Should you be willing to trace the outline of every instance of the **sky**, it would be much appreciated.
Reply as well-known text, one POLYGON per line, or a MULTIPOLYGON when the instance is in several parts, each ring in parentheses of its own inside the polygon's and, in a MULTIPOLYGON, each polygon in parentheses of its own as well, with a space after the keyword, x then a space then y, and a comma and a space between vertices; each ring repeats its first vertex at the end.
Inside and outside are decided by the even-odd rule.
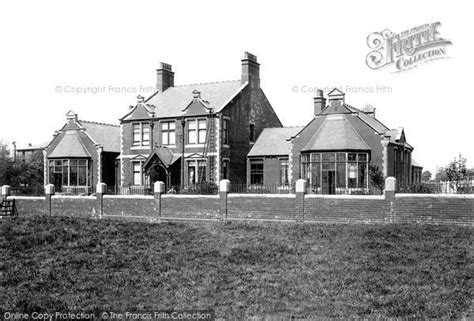
POLYGON ((376 117, 390 128, 404 127, 407 140, 414 148, 413 158, 434 175, 437 167, 446 165, 461 153, 468 161, 468 166, 474 167, 474 113, 470 95, 474 65, 471 21, 469 2, 421 1, 366 1, 359 3, 352 1, 65 1, 21 1, 2 1, 0 5, 0 102, 0 138, 8 142, 16 141, 18 147, 50 141, 54 131, 63 127, 68 110, 76 112, 80 119, 117 124, 139 95, 148 96, 154 92, 159 61, 171 64, 175 73, 175 85, 240 79, 241 59, 245 51, 255 54, 260 64, 261 86, 276 112, 285 126, 306 125, 313 116, 313 97, 317 87, 327 92, 334 86, 346 92, 346 103, 359 108, 367 104, 376 107, 376 117), (404 72, 393 73, 386 69, 373 70, 366 65, 366 56, 371 50, 366 43, 369 34, 387 29, 395 33, 439 21, 438 35, 453 42, 446 49, 446 59, 435 60, 404 72))

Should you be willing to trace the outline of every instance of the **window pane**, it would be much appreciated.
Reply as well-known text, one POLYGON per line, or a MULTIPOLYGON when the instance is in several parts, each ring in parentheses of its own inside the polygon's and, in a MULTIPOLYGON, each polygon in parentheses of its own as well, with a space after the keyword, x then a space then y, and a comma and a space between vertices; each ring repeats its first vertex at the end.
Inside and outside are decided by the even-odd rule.
POLYGON ((206 130, 199 130, 199 142, 200 144, 205 143, 206 139, 206 130))
POLYGON ((173 131, 172 130, 169 134, 169 144, 171 145, 175 145, 175 132, 173 131))
POLYGON ((337 187, 345 187, 346 185, 346 172, 345 163, 338 163, 337 166, 336 170, 337 180, 337 187))
POLYGON ((87 160, 78 160, 79 167, 80 166, 87 166, 87 160))
POLYGON ((191 185, 195 184, 196 180, 195 175, 195 161, 192 161, 188 162, 188 184, 191 185))
POLYGON ((335 170, 335 163, 330 162, 332 163, 323 162, 322 165, 322 169, 325 170, 335 170))
POLYGON ((346 161, 346 154, 344 153, 337 153, 336 158, 337 156, 337 161, 346 161))
POLYGON ((358 187, 365 187, 366 185, 366 168, 367 164, 365 163, 361 163, 363 164, 359 164, 359 168, 358 175, 359 173, 358 182, 358 187))
POLYGON ((312 153, 311 156, 311 162, 320 162, 321 160, 321 154, 319 153, 312 153))
POLYGON ((167 145, 169 140, 167 139, 169 139, 168 132, 163 132, 162 135, 162 145, 167 145))
POLYGON ((347 167, 347 173, 348 177, 349 187, 356 187, 357 177, 357 167, 355 163, 349 163, 347 167))
POLYGON ((82 166, 80 166, 78 172, 78 185, 82 186, 86 186, 87 179, 86 174, 87 176, 87 168, 82 166))
POLYGON ((314 187, 318 187, 320 186, 321 168, 321 164, 319 163, 313 163, 311 166, 311 186, 314 187))
POLYGON ((354 153, 349 153, 348 156, 348 160, 351 161, 356 161, 356 154, 354 153))
POLYGON ((140 124, 134 124, 132 125, 133 137, 133 145, 139 145, 140 143, 141 136, 140 129, 140 124))
POLYGON ((70 169, 70 186, 77 186, 78 182, 78 167, 76 166, 71 166, 70 169))
POLYGON ((367 160, 367 154, 358 154, 358 161, 361 162, 366 162, 367 160))
POLYGON ((188 143, 191 144, 196 144, 197 140, 196 134, 196 130, 189 130, 188 133, 188 143))
POLYGON ((194 121, 189 121, 188 124, 188 129, 196 129, 196 121, 192 120, 194 121))
POLYGON ((323 153, 322 156, 322 161, 325 162, 334 162, 335 160, 335 154, 333 153, 323 153))
POLYGON ((150 128, 149 124, 142 124, 142 145, 148 146, 149 145, 150 133, 150 128))
POLYGON ((198 161, 198 182, 205 182, 206 180, 206 161, 198 161))
POLYGON ((169 126, 169 122, 163 122, 162 125, 162 130, 168 130, 169 126))
POLYGON ((198 123, 198 128, 201 129, 206 129, 206 120, 199 120, 198 123))
POLYGON ((169 122, 169 129, 171 130, 175 130, 175 122, 169 122))

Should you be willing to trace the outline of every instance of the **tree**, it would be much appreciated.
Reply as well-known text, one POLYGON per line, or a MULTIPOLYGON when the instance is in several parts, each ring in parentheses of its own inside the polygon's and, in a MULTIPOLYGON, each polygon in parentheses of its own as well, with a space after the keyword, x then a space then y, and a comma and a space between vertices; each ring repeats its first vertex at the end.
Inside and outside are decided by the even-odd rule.
POLYGON ((442 168, 439 168, 435 176, 435 180, 439 182, 440 181, 447 181, 449 180, 447 175, 446 170, 444 167, 440 167, 442 168))
POLYGON ((467 160, 460 154, 458 159, 455 158, 452 162, 451 161, 445 169, 446 174, 450 183, 455 189, 457 193, 465 193, 469 192, 470 188, 468 172, 466 166, 467 160))
POLYGON ((423 181, 427 181, 431 180, 432 176, 432 173, 429 171, 424 171, 421 176, 421 180, 423 181))
POLYGON ((380 171, 378 166, 370 164, 369 167, 369 176, 372 187, 373 186, 377 188, 381 191, 384 189, 385 185, 385 179, 383 173, 380 171))
POLYGON ((37 151, 33 154, 31 159, 27 161, 18 160, 14 161, 9 157, 8 145, 2 140, 0 140, 0 185, 9 185, 14 189, 21 189, 22 193, 30 194, 36 191, 42 191, 44 163, 42 151, 37 151))

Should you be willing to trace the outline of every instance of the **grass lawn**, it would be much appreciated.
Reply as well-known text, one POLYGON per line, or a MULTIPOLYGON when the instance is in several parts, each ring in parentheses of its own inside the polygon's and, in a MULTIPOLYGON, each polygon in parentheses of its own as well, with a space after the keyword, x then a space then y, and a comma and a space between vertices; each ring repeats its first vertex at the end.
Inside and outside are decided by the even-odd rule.
POLYGON ((30 218, 0 219, 1 233, 1 287, 0 292, 1 310, 22 312, 43 311, 93 310, 124 311, 128 309, 214 309, 218 317, 244 318, 255 317, 387 317, 460 318, 468 309, 474 294, 472 285, 473 263, 473 229, 464 227, 417 225, 317 225, 236 223, 130 223, 108 220, 34 217, 30 218))

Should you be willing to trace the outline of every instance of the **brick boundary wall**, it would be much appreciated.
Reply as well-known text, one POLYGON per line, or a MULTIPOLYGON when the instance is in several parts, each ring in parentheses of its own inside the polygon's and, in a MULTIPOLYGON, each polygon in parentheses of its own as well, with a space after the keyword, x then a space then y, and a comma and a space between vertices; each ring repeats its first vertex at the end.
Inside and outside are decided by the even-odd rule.
POLYGON ((164 184, 155 186, 155 196, 126 196, 104 195, 105 187, 98 186, 96 196, 64 196, 54 195, 54 190, 50 186, 45 188, 46 197, 9 196, 9 189, 2 187, 2 198, 16 199, 17 210, 20 216, 46 215, 131 220, 135 221, 158 222, 168 220, 178 221, 183 220, 202 221, 251 220, 308 223, 346 223, 379 224, 393 223, 444 224, 474 227, 474 195, 440 194, 395 194, 394 184, 386 184, 384 195, 378 196, 344 195, 317 195, 305 194, 306 185, 303 180, 297 183, 295 194, 230 194, 230 182, 226 180, 221 182, 219 195, 176 195, 164 194, 164 184))

